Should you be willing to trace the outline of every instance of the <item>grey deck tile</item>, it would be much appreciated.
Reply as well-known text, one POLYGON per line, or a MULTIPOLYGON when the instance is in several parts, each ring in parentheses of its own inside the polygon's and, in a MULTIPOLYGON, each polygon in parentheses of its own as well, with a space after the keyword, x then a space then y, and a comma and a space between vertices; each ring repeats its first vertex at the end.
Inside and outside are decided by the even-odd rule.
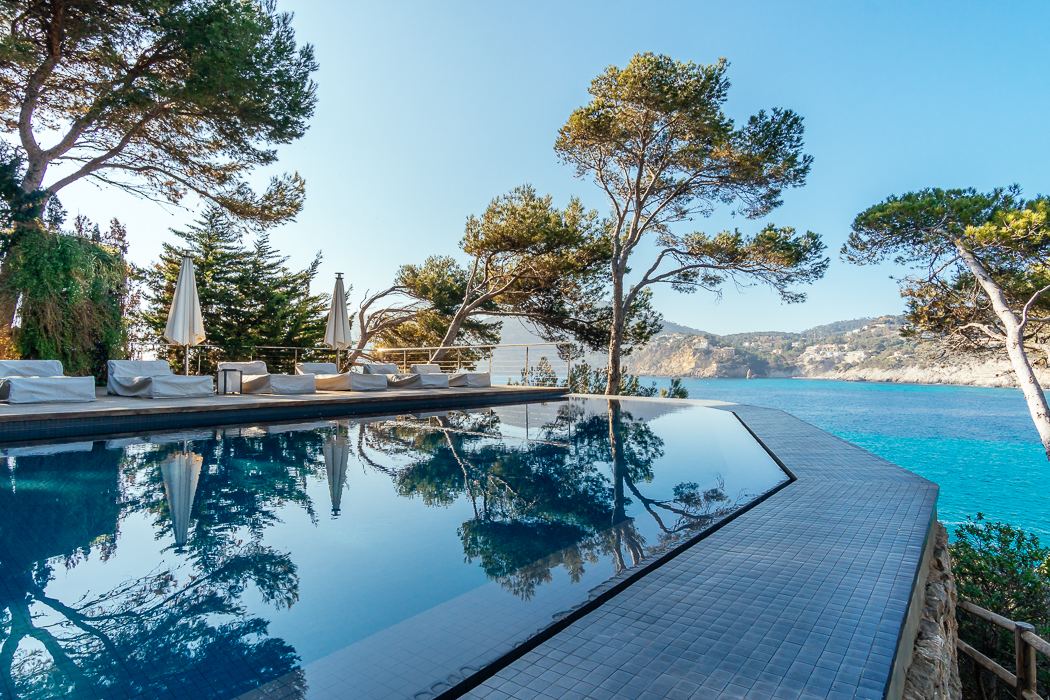
MULTIPOLYGON (((881 697, 885 689, 937 497, 936 485, 780 411, 746 406, 729 406, 799 479, 635 583, 603 605, 537 647, 548 673, 567 675, 586 660, 586 678, 604 679, 596 691, 651 693, 664 697, 881 697)), ((500 688, 506 675, 525 662, 528 655, 487 679, 470 697, 487 688, 500 688)), ((536 688, 528 685, 511 695, 516 698, 535 697, 536 688)))

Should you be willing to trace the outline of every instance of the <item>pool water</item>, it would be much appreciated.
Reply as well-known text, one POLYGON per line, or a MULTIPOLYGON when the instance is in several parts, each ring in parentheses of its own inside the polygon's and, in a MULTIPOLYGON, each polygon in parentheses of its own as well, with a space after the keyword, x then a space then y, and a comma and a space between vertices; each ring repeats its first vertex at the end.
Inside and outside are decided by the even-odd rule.
POLYGON ((588 599, 592 589, 711 526, 786 480, 784 473, 730 412, 662 401, 573 399, 548 403, 306 424, 266 425, 2 449, 0 491, 0 690, 16 698, 235 697, 261 688, 280 697, 405 697, 478 669, 588 599))

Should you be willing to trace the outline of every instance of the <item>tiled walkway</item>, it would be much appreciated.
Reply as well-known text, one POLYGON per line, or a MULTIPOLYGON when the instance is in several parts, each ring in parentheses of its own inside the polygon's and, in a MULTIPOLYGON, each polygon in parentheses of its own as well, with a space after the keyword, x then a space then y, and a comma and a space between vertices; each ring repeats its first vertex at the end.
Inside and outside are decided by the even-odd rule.
POLYGON ((799 479, 495 674, 466 696, 474 698, 882 698, 886 690, 900 633, 936 503, 938 486, 782 412, 747 406, 730 406, 799 479))

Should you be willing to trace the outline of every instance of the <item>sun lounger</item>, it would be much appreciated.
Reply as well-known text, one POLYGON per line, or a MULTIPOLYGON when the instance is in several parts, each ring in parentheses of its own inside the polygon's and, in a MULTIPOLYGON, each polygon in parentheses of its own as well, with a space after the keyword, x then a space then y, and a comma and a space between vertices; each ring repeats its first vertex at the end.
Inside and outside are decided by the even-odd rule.
POLYGON ((385 378, 354 372, 347 372, 339 373, 336 363, 297 363, 296 368, 297 374, 313 374, 316 378, 316 384, 318 389, 333 391, 380 391, 388 388, 385 378))
POLYGON ((107 364, 108 371, 107 390, 109 394, 131 397, 154 398, 179 398, 209 396, 215 394, 214 383, 211 377, 178 375, 174 374, 166 360, 109 360, 107 364))
POLYGON ((411 366, 411 372, 419 377, 421 388, 449 388, 449 375, 442 373, 440 366, 435 364, 417 364, 411 366))
POLYGON ((418 375, 414 374, 402 374, 398 372, 398 365, 391 363, 370 363, 362 365, 363 370, 366 375, 380 375, 385 377, 389 387, 394 388, 420 388, 420 381, 418 375))
POLYGON ((28 403, 72 402, 89 402, 95 400, 95 381, 93 377, 65 377, 61 362, 57 360, 0 360, 0 399, 13 404, 28 403))
MULTIPOLYGON (((476 388, 492 386, 489 372, 475 372, 459 371, 445 375, 448 379, 448 387, 460 387, 476 388)), ((436 364, 418 364, 411 367, 413 373, 420 375, 425 382, 427 377, 442 373, 440 366, 436 364)))
POLYGON ((269 373, 264 361, 250 361, 248 362, 220 362, 217 367, 220 372, 225 369, 238 370, 242 372, 242 394, 253 394, 257 393, 286 395, 295 394, 314 394, 317 388, 314 374, 304 374, 290 375, 269 373))

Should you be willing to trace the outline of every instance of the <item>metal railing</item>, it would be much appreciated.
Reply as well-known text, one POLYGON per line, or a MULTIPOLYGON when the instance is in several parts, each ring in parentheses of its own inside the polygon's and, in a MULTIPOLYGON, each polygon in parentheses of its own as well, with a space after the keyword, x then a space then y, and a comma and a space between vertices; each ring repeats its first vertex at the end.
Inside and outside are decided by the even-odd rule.
POLYGON ((412 364, 438 364, 444 372, 469 370, 488 371, 494 384, 515 384, 556 385, 565 383, 571 374, 573 361, 570 343, 545 343, 525 343, 473 345, 428 346, 387 348, 378 347, 369 349, 367 355, 375 361, 397 364, 400 372, 409 372, 412 364))
POLYGON ((1035 634, 1034 626, 1025 622, 1014 621, 966 601, 961 600, 957 602, 959 608, 997 626, 1013 633, 1014 643, 1014 668, 1012 672, 961 639, 957 639, 957 649, 972 659, 976 665, 992 673, 1014 691, 1018 700, 1043 700, 1038 693, 1038 680, 1037 653, 1050 659, 1050 643, 1035 634))
MULTIPOLYGON (((545 343, 433 346, 394 348, 366 348, 356 364, 373 361, 397 364, 401 372, 408 373, 412 364, 437 364, 446 372, 470 370, 488 371, 494 384, 560 385, 566 383, 571 373, 573 362, 570 343, 545 343)), ((339 361, 347 356, 347 351, 337 352, 329 347, 277 346, 256 346, 233 354, 217 345, 203 344, 188 348, 191 372, 212 374, 220 361, 263 360, 272 372, 293 372, 295 363, 306 361, 339 361)), ((178 371, 183 368, 185 347, 160 341, 133 344, 132 356, 138 359, 167 358, 178 371)))

